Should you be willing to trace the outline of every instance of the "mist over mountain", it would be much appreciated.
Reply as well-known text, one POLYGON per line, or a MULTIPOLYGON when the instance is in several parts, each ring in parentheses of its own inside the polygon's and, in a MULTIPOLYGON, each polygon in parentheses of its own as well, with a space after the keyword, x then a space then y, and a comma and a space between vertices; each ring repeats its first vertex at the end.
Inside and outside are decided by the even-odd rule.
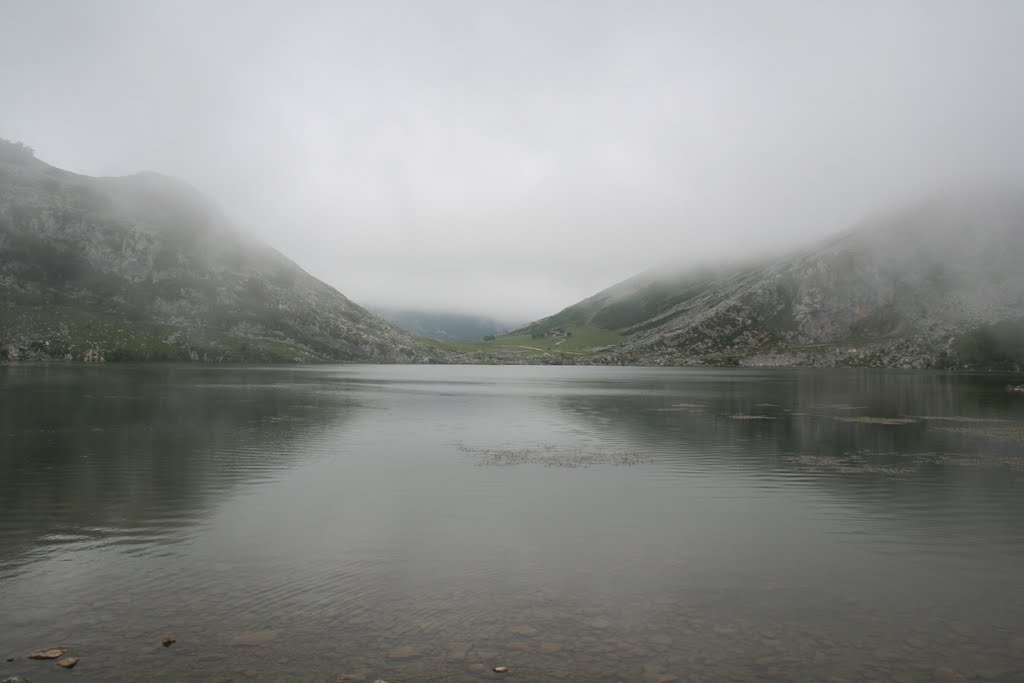
POLYGON ((644 272, 520 330, 542 335, 554 330, 593 327, 619 332, 621 342, 596 351, 595 362, 655 364, 711 363, 716 364, 857 365, 916 367, 969 366, 983 361, 968 351, 996 325, 1010 347, 1020 343, 1010 333, 1024 316, 1024 193, 1017 187, 955 191, 868 220, 833 238, 785 257, 752 264, 668 273, 644 272))
POLYGON ((0 3, 0 22, 7 30, 0 48, 0 135, 29 142, 53 165, 92 176, 124 176, 146 168, 187 179, 212 197, 250 234, 275 247, 354 301, 402 309, 468 312, 533 321, 672 256, 691 264, 797 249, 886 206, 897 206, 936 187, 990 177, 1024 178, 1023 3, 1014 1, 914 0, 907 2, 712 2, 563 0, 554 4, 506 1, 245 3, 245 12, 230 2, 11 0, 0 3))
POLYGON ((239 233, 210 200, 184 182, 155 173, 141 173, 125 177, 95 178, 62 171, 37 159, 25 145, 0 140, 0 356, 7 359, 128 360, 343 361, 417 362, 441 359, 445 351, 424 346, 407 333, 375 317, 268 246, 239 233))
POLYGON ((586 362, 616 364, 673 364, 848 365, 915 367, 1018 367, 1024 360, 1024 194, 1017 186, 951 191, 874 217, 813 246, 782 256, 678 270, 661 268, 642 273, 502 338, 507 326, 483 316, 381 308, 381 320, 269 247, 240 233, 211 201, 187 183, 156 173, 97 179, 60 170, 38 160, 25 145, 2 141, 0 149, 0 355, 4 359, 444 362, 586 362), (456 349, 433 342, 479 342, 498 336, 498 342, 456 349))
POLYGON ((455 342, 477 341, 489 336, 501 335, 517 325, 502 323, 490 317, 461 313, 428 311, 412 309, 400 309, 376 306, 368 306, 369 310, 383 319, 412 334, 440 341, 455 342))

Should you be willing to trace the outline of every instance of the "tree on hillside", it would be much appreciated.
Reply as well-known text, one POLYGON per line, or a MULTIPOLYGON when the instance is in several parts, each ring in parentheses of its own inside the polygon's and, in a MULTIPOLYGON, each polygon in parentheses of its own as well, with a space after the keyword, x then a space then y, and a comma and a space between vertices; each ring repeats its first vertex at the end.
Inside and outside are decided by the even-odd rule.
POLYGON ((0 160, 19 163, 23 163, 34 159, 34 149, 20 142, 11 141, 0 138, 0 160))
POLYGON ((1008 320, 978 328, 957 340, 956 351, 961 364, 966 367, 981 369, 1018 370, 1024 368, 1024 319, 1008 320))

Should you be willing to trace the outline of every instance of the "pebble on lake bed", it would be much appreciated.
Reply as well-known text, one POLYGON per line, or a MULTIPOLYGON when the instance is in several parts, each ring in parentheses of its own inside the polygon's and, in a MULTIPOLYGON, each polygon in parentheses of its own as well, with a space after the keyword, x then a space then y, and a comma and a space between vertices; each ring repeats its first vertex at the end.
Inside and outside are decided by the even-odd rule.
POLYGON ((508 673, 510 669, 506 666, 495 666, 492 670, 496 673, 508 673))
POLYGON ((164 635, 161 640, 161 644, 165 647, 169 647, 176 642, 176 638, 171 635, 164 635))
POLYGON ((61 667, 65 669, 71 669, 80 661, 78 657, 68 657, 57 662, 56 665, 61 667))
POLYGON ((54 659, 58 659, 70 650, 70 648, 62 647, 57 648, 53 648, 37 651, 28 656, 29 659, 41 660, 54 659))

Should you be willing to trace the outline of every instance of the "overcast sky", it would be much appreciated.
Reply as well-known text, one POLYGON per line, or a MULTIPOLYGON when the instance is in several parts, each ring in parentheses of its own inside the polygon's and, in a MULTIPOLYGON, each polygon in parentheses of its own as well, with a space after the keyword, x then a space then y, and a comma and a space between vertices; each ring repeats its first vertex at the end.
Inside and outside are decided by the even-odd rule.
POLYGON ((1024 179, 1024 1, 652 2, 434 0, 339 2, 0 0, 0 137, 24 141, 51 164, 95 176, 153 170, 184 178, 217 200, 234 221, 360 303, 478 312, 524 320, 546 315, 650 266, 668 261, 695 262, 778 249, 836 232, 858 219, 951 183, 977 178, 1024 179))

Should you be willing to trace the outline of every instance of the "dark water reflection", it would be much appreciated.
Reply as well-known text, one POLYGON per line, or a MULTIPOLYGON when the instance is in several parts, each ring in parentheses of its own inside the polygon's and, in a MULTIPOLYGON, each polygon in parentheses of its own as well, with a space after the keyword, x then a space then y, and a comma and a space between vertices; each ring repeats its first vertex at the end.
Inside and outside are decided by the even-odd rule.
POLYGON ((210 368, 206 367, 0 367, 0 658, 0 675, 97 680, 302 680, 475 681, 495 679, 490 666, 508 665, 507 681, 843 681, 1024 680, 1024 398, 1006 393, 1007 377, 888 372, 479 367, 210 368), (72 672, 22 658, 32 649, 70 645, 83 660, 72 672), (643 465, 566 468, 579 454, 636 455, 643 465), (493 450, 543 455, 544 465, 479 466, 493 450), (163 632, 179 639, 169 650, 158 645, 163 632))

